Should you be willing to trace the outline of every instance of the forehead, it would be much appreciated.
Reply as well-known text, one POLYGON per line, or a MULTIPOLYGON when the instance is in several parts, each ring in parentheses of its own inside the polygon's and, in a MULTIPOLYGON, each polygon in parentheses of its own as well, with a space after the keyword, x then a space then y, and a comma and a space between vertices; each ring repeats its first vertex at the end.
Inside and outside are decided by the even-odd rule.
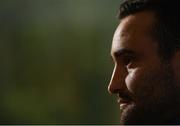
POLYGON ((152 29, 151 31, 155 18, 153 12, 147 11, 143 11, 145 12, 139 12, 135 14, 131 15, 128 16, 121 20, 121 21, 115 32, 113 39, 111 53, 113 56, 113 53, 121 49, 129 49, 135 51, 152 51, 153 45, 154 47, 154 42, 151 41, 154 41, 151 35, 152 29))

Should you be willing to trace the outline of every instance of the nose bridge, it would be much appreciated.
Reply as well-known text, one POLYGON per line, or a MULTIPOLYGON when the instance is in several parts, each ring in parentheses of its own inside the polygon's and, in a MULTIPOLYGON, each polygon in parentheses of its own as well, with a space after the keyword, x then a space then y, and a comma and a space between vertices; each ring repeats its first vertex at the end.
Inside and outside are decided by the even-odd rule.
POLYGON ((123 70, 124 69, 122 69, 117 65, 115 65, 112 75, 110 82, 108 86, 108 90, 110 94, 113 94, 119 92, 121 89, 122 91, 125 86, 125 75, 124 77, 125 74, 123 70))

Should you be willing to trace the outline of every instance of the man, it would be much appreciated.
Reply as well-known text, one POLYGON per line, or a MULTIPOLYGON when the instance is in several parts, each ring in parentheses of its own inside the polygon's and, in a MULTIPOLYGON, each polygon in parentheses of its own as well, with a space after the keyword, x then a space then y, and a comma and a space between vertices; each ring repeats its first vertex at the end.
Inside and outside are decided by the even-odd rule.
POLYGON ((111 80, 107 90, 112 94, 118 94, 118 101, 121 111, 121 116, 120 120, 121 124, 180 124, 180 15, 178 14, 180 11, 177 1, 159 0, 126 0, 121 4, 119 16, 120 22, 115 32, 112 44, 111 53, 115 65, 111 80))

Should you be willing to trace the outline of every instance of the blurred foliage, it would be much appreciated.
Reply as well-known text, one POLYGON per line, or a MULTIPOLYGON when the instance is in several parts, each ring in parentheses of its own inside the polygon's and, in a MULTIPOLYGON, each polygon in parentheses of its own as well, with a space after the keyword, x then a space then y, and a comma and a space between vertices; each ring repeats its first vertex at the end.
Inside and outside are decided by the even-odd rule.
POLYGON ((120 0, 33 0, 0 0, 0 56, 1 60, 0 65, 0 82, 1 86, 0 91, 0 124, 119 124, 119 109, 115 97, 110 96, 107 91, 108 83, 110 79, 113 66, 109 56, 111 46, 111 42, 114 31, 118 22, 116 16, 120 0))

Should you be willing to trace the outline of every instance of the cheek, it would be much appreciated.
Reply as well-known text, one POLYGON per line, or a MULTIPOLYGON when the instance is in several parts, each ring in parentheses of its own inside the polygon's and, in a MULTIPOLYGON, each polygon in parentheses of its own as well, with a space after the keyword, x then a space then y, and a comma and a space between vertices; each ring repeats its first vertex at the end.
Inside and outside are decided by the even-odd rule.
POLYGON ((142 74, 143 74, 142 70, 141 70, 137 68, 133 70, 127 75, 127 76, 125 80, 126 85, 129 91, 129 92, 134 93, 135 93, 138 87, 140 87, 139 83, 141 80, 142 74))

